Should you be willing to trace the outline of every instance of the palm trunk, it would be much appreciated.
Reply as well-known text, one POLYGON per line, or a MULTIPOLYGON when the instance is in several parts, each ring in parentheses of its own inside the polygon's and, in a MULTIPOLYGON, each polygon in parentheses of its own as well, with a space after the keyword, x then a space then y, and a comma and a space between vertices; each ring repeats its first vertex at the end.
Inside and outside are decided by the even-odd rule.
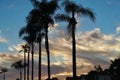
POLYGON ((38 80, 41 80, 41 38, 39 34, 40 39, 39 44, 39 64, 38 65, 39 69, 38 73, 39 77, 38 75, 38 80))
POLYGON ((26 80, 26 53, 24 51, 24 80, 26 80))
POLYGON ((22 80, 22 72, 20 68, 20 80, 22 80))
POLYGON ((30 62, 29 63, 30 59, 30 53, 28 51, 28 55, 27 64, 27 80, 29 80, 29 68, 30 64, 29 66, 30 62))
MULTIPOLYGON (((73 51, 72 49, 73 61, 73 79, 76 80, 77 80, 76 75, 76 47, 75 34, 75 30, 73 30, 72 33, 72 45, 73 51)), ((73 26, 73 28, 74 28, 74 27, 73 26)))
POLYGON ((76 71, 76 46, 75 33, 75 27, 76 23, 74 15, 75 15, 73 10, 72 16, 73 20, 72 33, 72 53, 73 59, 72 57, 73 61, 73 80, 77 80, 76 71))
POLYGON ((32 65, 31 68, 32 66, 31 76, 31 80, 34 80, 34 46, 32 42, 32 52, 31 50, 32 58, 32 65))
POLYGON ((48 29, 45 29, 45 45, 47 53, 47 57, 48 67, 48 80, 50 80, 50 72, 51 74, 50 69, 50 54, 49 50, 48 37, 48 29))
POLYGON ((5 71, 3 74, 3 80, 5 80, 5 71))
POLYGON ((27 67, 27 80, 29 80, 29 65, 30 57, 30 53, 28 51, 28 56, 27 67))

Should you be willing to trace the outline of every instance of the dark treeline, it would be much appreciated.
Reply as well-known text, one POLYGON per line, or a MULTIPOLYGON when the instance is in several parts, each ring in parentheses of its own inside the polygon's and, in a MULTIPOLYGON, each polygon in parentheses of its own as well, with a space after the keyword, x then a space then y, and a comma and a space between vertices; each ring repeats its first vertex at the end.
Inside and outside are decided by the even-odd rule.
MULTIPOLYGON (((82 75, 77 77, 77 80, 120 80, 120 58, 118 58, 114 60, 111 60, 111 64, 110 64, 109 68, 105 69, 101 69, 103 68, 99 65, 94 66, 95 70, 91 70, 90 73, 89 71, 87 75, 82 75)), ((75 80, 71 77, 67 77, 66 80, 75 80)))

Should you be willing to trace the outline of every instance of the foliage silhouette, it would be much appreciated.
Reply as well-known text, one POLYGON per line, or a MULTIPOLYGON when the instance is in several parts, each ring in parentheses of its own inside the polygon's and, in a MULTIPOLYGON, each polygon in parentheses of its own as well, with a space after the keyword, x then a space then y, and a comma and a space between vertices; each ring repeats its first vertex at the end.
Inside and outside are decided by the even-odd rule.
MULTIPOLYGON (((27 65, 26 58, 27 46, 25 45, 21 45, 22 49, 22 50, 19 51, 19 53, 23 52, 24 54, 24 65, 27 65)), ((24 67, 24 80, 26 80, 26 67, 24 67)))
POLYGON ((3 80, 5 80, 6 75, 5 75, 7 71, 8 73, 8 69, 6 68, 2 68, 1 70, 2 72, 0 73, 3 73, 3 80))
POLYGON ((33 15, 35 15, 30 13, 34 13, 35 9, 33 9, 29 14, 26 19, 27 20, 27 24, 26 27, 21 28, 20 33, 19 31, 19 36, 22 37, 23 35, 23 41, 24 39, 27 43, 28 44, 29 44, 31 51, 32 62, 31 69, 32 67, 31 75, 31 79, 34 80, 34 44, 36 40, 37 33, 36 30, 37 32, 37 27, 35 27, 36 21, 36 20, 33 15))
POLYGON ((54 26, 54 19, 51 17, 53 16, 55 12, 58 7, 58 0, 54 0, 46 1, 48 0, 43 0, 40 2, 36 0, 32 0, 30 1, 34 4, 33 5, 35 8, 40 10, 41 14, 40 19, 39 18, 40 23, 43 28, 45 32, 45 46, 47 54, 48 69, 48 80, 50 80, 51 75, 49 74, 51 73, 50 70, 50 53, 49 49, 48 34, 48 28, 52 26, 53 28, 54 26))
POLYGON ((68 29, 69 38, 72 37, 72 55, 73 59, 72 57, 73 62, 72 60, 73 64, 73 79, 76 80, 76 75, 77 77, 76 72, 76 45, 75 34, 76 24, 78 23, 76 17, 75 16, 77 13, 77 16, 89 16, 89 17, 93 22, 95 19, 95 14, 92 12, 93 11, 87 8, 85 8, 81 5, 78 5, 72 1, 68 0, 64 0, 66 1, 63 1, 62 6, 63 6, 65 11, 67 14, 61 14, 57 14, 55 18, 56 18, 57 21, 63 21, 68 22, 67 31, 68 29), (72 14, 70 15, 72 16, 68 15, 68 14, 72 14))
POLYGON ((22 80, 22 70, 24 67, 24 63, 23 65, 22 60, 21 60, 19 61, 18 61, 12 64, 11 67, 12 67, 18 70, 20 74, 19 78, 20 76, 20 80, 22 80))

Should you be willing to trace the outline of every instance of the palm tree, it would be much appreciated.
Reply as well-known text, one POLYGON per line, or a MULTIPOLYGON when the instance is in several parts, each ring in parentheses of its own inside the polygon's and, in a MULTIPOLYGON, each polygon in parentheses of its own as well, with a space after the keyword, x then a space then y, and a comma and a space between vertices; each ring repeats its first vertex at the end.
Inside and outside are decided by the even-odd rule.
POLYGON ((33 14, 30 13, 34 13, 35 9, 33 9, 29 14, 27 18, 27 24, 26 27, 21 28, 20 32, 19 32, 19 36, 22 37, 24 41, 25 40, 30 46, 31 48, 32 65, 31 65, 32 71, 31 71, 31 79, 33 80, 34 79, 34 42, 36 41, 37 32, 36 31, 37 31, 37 27, 35 25, 36 24, 36 20, 35 17, 33 16, 33 14), (23 36, 23 37, 22 37, 23 36))
MULTIPOLYGON (((28 51, 28 45, 26 43, 25 45, 21 45, 22 49, 22 50, 19 51, 19 53, 24 52, 24 65, 28 66, 27 65, 26 58, 26 54, 28 51)), ((24 80, 26 80, 26 67, 24 67, 24 80)))
POLYGON ((41 15, 39 21, 40 19, 41 24, 45 31, 45 46, 47 54, 48 69, 48 80, 50 80, 50 54, 49 49, 48 34, 48 29, 50 26, 54 26, 54 22, 53 18, 52 18, 55 12, 58 7, 58 0, 54 0, 46 1, 48 0, 43 0, 40 2, 35 0, 31 0, 35 8, 37 8, 41 11, 41 15))
POLYGON ((7 71, 8 73, 8 69, 6 68, 2 68, 1 70, 3 74, 3 80, 5 80, 5 75, 7 71))
POLYGON ((103 70, 101 66, 99 65, 95 65, 94 67, 97 72, 103 72, 103 70))
POLYGON ((67 26, 68 30, 68 33, 71 38, 72 36, 72 58, 73 62, 72 60, 73 66, 73 79, 76 80, 77 79, 76 76, 77 76, 76 73, 76 45, 75 32, 77 21, 75 16, 77 13, 77 16, 81 16, 81 15, 85 16, 89 16, 91 20, 93 20, 94 22, 95 18, 94 14, 90 9, 82 7, 82 5, 78 5, 72 1, 68 0, 66 0, 62 3, 62 7, 63 5, 65 12, 68 14, 60 14, 56 15, 55 19, 56 17, 56 20, 60 21, 64 21, 68 22, 68 28, 67 26))
POLYGON ((39 55, 38 66, 39 70, 38 71, 38 80, 41 80, 41 43, 44 36, 44 34, 40 32, 39 33, 37 39, 38 45, 39 43, 39 55))
POLYGON ((41 15, 41 14, 40 10, 35 8, 36 9, 33 9, 30 13, 31 16, 33 21, 34 21, 34 26, 36 29, 36 42, 38 43, 39 47, 39 54, 38 67, 39 68, 38 73, 38 80, 41 80, 41 43, 44 36, 44 33, 42 32, 43 30, 43 28, 41 24, 42 24, 40 19, 41 15))
POLYGON ((18 70, 20 74, 20 80, 22 80, 22 70, 24 67, 24 63, 23 65, 22 60, 18 61, 12 64, 11 67, 12 67, 18 70))
POLYGON ((29 45, 26 46, 28 47, 27 50, 28 48, 27 53, 28 53, 27 58, 27 80, 29 80, 29 68, 30 56, 30 49, 29 45))
MULTIPOLYGON (((30 43, 31 50, 30 48, 31 52, 32 63, 31 68, 32 68, 31 75, 32 80, 34 79, 34 46, 35 36, 35 32, 33 31, 32 30, 31 28, 31 32, 28 33, 26 29, 27 35, 23 37, 23 41, 24 39, 29 45, 30 43)), ((23 34, 23 32, 21 36, 21 32, 22 30, 21 28, 19 35, 20 33, 20 38, 23 34)))

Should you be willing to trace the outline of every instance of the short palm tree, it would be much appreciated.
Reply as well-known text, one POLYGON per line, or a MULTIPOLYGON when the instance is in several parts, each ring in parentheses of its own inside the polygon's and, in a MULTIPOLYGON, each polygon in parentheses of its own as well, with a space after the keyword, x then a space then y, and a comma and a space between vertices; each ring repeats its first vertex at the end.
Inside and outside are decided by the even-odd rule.
POLYGON ((72 60, 73 66, 73 79, 76 80, 77 79, 76 76, 77 78, 76 71, 76 45, 75 32, 77 21, 76 17, 74 16, 89 16, 91 20, 95 21, 93 20, 95 20, 95 16, 93 12, 89 9, 88 8, 84 8, 82 5, 78 5, 72 1, 68 0, 66 0, 62 3, 62 7, 63 5, 65 12, 68 14, 59 14, 55 16, 56 20, 60 21, 64 21, 68 22, 68 28, 67 26, 69 36, 72 37, 72 58, 73 62, 72 60))
POLYGON ((29 51, 28 46, 26 43, 25 45, 21 45, 22 49, 22 50, 19 51, 19 53, 23 52, 24 54, 24 65, 26 65, 26 67, 24 67, 24 80, 26 80, 26 69, 27 65, 26 58, 26 53, 28 53, 28 49, 29 51))
POLYGON ((8 69, 6 68, 2 68, 1 70, 2 72, 0 73, 3 73, 3 80, 5 80, 5 75, 7 71, 8 73, 8 69))
POLYGON ((20 80, 22 80, 22 70, 24 67, 24 63, 23 65, 22 60, 18 61, 12 64, 11 67, 12 67, 18 70, 20 74, 20 80))

